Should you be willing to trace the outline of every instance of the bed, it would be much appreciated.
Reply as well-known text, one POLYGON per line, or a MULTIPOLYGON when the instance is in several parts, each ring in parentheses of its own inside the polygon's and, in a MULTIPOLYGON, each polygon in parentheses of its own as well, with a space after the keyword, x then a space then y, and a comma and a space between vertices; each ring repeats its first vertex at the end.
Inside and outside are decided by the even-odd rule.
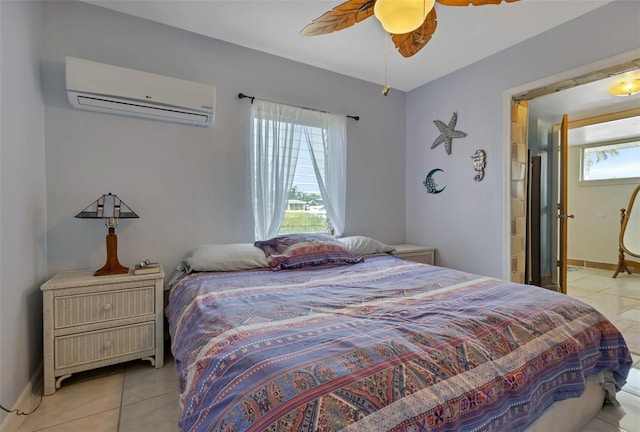
POLYGON ((496 431, 549 430, 550 424, 568 431, 583 424, 601 408, 604 397, 615 403, 615 394, 624 384, 632 362, 625 341, 613 324, 589 305, 559 293, 450 269, 406 261, 384 253, 347 262, 329 262, 283 267, 278 272, 259 263, 242 270, 184 271, 172 282, 167 313, 176 368, 179 376, 182 413, 179 423, 181 431, 496 431), (573 415, 567 416, 562 404, 573 404, 573 415))

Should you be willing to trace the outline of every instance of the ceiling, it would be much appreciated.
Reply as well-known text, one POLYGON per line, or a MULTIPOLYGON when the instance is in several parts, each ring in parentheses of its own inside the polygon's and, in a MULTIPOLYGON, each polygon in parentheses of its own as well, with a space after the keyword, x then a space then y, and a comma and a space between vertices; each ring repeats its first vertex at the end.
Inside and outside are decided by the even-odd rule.
POLYGON ((529 110, 530 118, 538 119, 549 124, 557 125, 561 122, 563 114, 568 114, 569 124, 569 145, 582 145, 640 137, 640 93, 630 96, 614 96, 609 93, 610 89, 624 81, 632 79, 640 79, 640 58, 570 79, 531 91, 521 97, 529 100, 529 110), (572 127, 572 121, 585 126, 572 127), (546 92, 547 94, 535 96, 546 92))
POLYGON ((306 24, 344 1, 316 0, 196 0, 84 0, 89 3, 154 21, 321 68, 381 85, 389 84, 394 89, 408 91, 475 62, 604 5, 613 0, 521 0, 517 2, 477 7, 455 7, 436 4, 438 27, 431 41, 419 52, 411 58, 403 58, 396 50, 376 19, 372 17, 345 30, 322 36, 300 36, 299 32, 306 24), (385 84, 385 40, 387 53, 387 76, 385 84))
POLYGON ((640 57, 629 61, 625 61, 556 82, 523 92, 513 96, 519 100, 528 100, 530 116, 551 123, 559 123, 560 119, 564 113, 570 114, 570 121, 581 120, 607 113, 618 112, 640 107, 640 93, 630 96, 618 96, 608 93, 612 88, 624 83, 640 80, 640 57))

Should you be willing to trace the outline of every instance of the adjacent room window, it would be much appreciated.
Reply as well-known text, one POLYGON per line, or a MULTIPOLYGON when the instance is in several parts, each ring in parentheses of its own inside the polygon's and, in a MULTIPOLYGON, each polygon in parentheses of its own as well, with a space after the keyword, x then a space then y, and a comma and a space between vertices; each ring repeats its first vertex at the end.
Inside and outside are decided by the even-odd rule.
POLYGON ((344 229, 346 194, 346 117, 264 101, 255 100, 251 112, 251 154, 252 200, 255 223, 255 237, 260 241, 280 234, 302 232, 334 232, 339 235, 344 229))
POLYGON ((587 146, 581 147, 581 181, 587 181, 640 178, 640 139, 634 139, 625 141, 587 146))

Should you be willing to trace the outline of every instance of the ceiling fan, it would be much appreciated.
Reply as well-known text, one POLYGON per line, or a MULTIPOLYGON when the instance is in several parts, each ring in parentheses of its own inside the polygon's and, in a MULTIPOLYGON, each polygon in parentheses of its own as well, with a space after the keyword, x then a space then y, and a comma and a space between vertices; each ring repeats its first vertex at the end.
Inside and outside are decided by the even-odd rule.
POLYGON ((299 33, 304 36, 322 35, 345 29, 375 14, 385 30, 390 33, 397 50, 405 57, 412 57, 425 46, 435 32, 437 24, 436 12, 434 6, 435 2, 448 6, 476 6, 493 4, 497 5, 503 2, 514 2, 519 0, 349 0, 316 18, 299 33))

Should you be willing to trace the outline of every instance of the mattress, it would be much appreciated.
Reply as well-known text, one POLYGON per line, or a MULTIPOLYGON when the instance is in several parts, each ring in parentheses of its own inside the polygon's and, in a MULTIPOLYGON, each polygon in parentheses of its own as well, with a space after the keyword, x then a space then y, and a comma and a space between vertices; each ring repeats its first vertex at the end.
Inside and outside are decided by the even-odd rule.
POLYGON ((277 271, 205 272, 185 276, 172 288, 168 313, 173 354, 179 377, 182 411, 179 425, 182 431, 482 431, 527 430, 555 402, 578 397, 585 393, 590 376, 606 372, 612 379, 612 395, 624 385, 632 361, 622 334, 600 312, 579 300, 535 287, 381 255, 357 264, 277 271))
POLYGON ((581 431, 602 408, 607 399, 607 394, 604 384, 608 378, 608 370, 588 376, 587 385, 582 395, 578 397, 565 399, 556 402, 546 409, 542 415, 526 428, 525 432, 576 432, 581 431))

